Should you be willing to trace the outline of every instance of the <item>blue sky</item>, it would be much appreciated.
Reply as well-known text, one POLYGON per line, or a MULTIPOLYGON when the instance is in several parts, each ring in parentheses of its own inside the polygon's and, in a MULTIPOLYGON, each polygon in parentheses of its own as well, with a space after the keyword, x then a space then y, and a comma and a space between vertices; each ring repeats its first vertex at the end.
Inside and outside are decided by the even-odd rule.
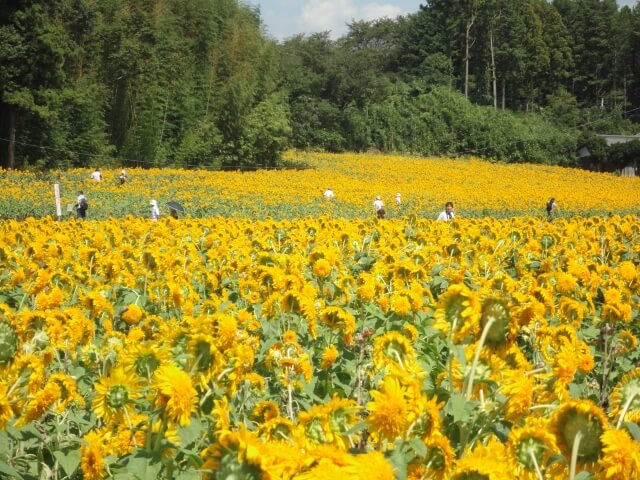
MULTIPOLYGON (((337 38, 345 33, 347 29, 345 24, 353 20, 372 20, 377 18, 386 17, 392 18, 417 11, 421 0, 244 0, 245 3, 259 6, 262 18, 266 26, 268 34, 276 39, 281 40, 297 33, 310 33, 324 31, 331 31, 332 38, 337 38)), ((634 5, 639 0, 618 0, 618 5, 634 5)))

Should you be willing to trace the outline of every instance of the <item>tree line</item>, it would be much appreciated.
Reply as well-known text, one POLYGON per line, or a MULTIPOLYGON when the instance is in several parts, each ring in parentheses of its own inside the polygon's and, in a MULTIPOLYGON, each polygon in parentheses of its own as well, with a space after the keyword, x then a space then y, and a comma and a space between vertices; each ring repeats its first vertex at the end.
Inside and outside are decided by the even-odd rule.
POLYGON ((6 168, 57 168, 115 164, 240 169, 280 167, 282 150, 290 147, 334 151, 377 150, 431 155, 474 155, 502 161, 576 165, 576 149, 582 144, 597 145, 598 167, 608 169, 637 156, 640 149, 632 145, 608 154, 594 133, 636 134, 640 103, 640 8, 618 7, 614 0, 435 0, 416 5, 415 13, 393 19, 350 23, 346 35, 334 41, 328 32, 294 36, 279 43, 266 35, 259 9, 234 0, 51 0, 6 0, 0 12, 0 165, 6 168))

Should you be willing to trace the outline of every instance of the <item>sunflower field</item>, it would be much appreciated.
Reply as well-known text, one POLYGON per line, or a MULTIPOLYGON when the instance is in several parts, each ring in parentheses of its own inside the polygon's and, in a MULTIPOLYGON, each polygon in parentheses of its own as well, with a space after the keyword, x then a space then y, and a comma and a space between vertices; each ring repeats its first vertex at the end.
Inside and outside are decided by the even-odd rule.
POLYGON ((640 324, 640 184, 638 180, 550 167, 496 165, 473 160, 451 160, 353 155, 316 155, 305 158, 307 169, 247 173, 133 169, 125 186, 110 181, 120 170, 106 171, 103 183, 90 183, 87 171, 51 172, 45 176, 21 172, 1 172, 6 217, 0 224, 0 478, 17 479, 431 479, 627 479, 640 477, 640 324), (90 201, 88 220, 54 219, 52 182, 60 183, 64 202, 74 202, 76 189, 83 189, 90 201), (187 209, 186 218, 147 219, 149 198, 180 201, 187 209), (447 199, 456 202, 459 216, 447 223, 433 220, 447 199), (377 194, 388 202, 388 218, 375 219, 371 203, 377 194), (560 205, 557 218, 547 221, 543 203, 553 195, 560 205), (322 201, 322 191, 329 186, 337 193, 334 201, 322 201), (403 204, 391 206, 394 193, 402 192, 403 204))

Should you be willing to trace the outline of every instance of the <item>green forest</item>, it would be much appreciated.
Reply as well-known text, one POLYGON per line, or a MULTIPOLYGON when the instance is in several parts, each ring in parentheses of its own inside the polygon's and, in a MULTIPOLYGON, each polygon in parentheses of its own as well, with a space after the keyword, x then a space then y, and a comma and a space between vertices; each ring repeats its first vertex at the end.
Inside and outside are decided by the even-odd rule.
POLYGON ((613 170, 638 159, 640 140, 610 149, 597 134, 640 134, 640 7, 619 7, 614 0, 430 0, 417 5, 414 13, 394 19, 352 23, 343 37, 333 40, 328 32, 295 36, 279 42, 267 35, 259 9, 235 0, 4 0, 0 13, 0 167, 41 169, 117 165, 247 170, 282 166, 281 153, 289 148, 333 151, 380 151, 420 155, 477 156, 497 161, 557 164, 613 170), (586 144, 592 153, 588 165, 580 163, 575 152, 586 144))

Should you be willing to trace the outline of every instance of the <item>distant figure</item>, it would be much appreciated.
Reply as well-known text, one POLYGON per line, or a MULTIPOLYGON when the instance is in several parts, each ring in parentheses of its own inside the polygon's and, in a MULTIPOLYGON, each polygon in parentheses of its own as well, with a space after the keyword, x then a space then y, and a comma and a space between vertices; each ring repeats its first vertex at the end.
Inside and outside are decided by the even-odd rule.
POLYGON ((118 178, 119 178, 120 185, 122 185, 126 182, 127 178, 127 175, 125 169, 122 169, 120 173, 118 178))
POLYGON ((376 211, 376 217, 379 219, 384 219, 386 214, 384 207, 382 207, 376 211))
POLYGON ((445 205, 445 210, 438 215, 437 220, 439 221, 448 221, 454 218, 455 217, 454 210, 453 202, 447 202, 445 205))
POLYGON ((100 168, 96 168, 94 172, 91 175, 91 179, 98 182, 102 181, 102 175, 99 169, 100 168))
POLYGON ((331 188, 327 188, 323 194, 324 198, 328 200, 332 200, 334 197, 334 193, 332 189, 331 188))
POLYGON ((395 198, 395 204, 397 207, 401 206, 402 202, 401 195, 400 193, 396 193, 395 198))
POLYGON ((384 204, 380 196, 377 196, 374 201, 373 204, 376 214, 381 210, 385 209, 384 208, 384 204))
POLYGON ((160 217, 160 213, 157 202, 154 198, 150 201, 151 209, 151 218, 153 221, 157 221, 160 217))
POLYGON ((554 197, 551 197, 548 201, 546 205, 547 218, 550 222, 553 218, 553 212, 557 209, 557 205, 554 197))
POLYGON ((86 212, 88 208, 88 202, 83 192, 84 191, 79 191, 78 194, 76 204, 75 206, 78 219, 86 219, 86 212))

